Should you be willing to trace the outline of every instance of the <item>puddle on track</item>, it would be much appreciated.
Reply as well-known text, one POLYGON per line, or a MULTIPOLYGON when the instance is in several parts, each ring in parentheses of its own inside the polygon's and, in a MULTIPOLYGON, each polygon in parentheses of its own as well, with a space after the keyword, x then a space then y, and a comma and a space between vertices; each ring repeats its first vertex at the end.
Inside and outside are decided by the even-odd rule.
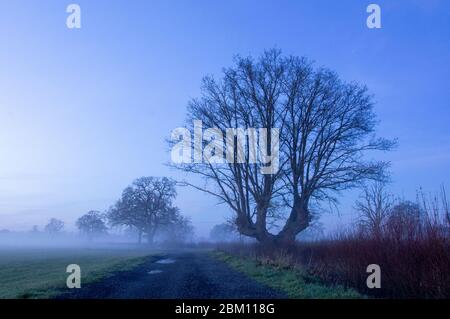
POLYGON ((175 260, 174 259, 166 258, 167 259, 163 259, 156 261, 156 263, 161 264, 170 264, 175 263, 175 260))

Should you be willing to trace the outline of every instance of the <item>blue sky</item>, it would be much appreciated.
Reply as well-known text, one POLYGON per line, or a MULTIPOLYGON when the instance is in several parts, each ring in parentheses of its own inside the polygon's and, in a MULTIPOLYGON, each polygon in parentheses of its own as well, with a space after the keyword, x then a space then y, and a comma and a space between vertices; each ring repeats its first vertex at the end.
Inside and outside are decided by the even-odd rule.
MULTIPOLYGON (((171 158, 165 140, 173 129, 183 124, 188 100, 199 95, 200 78, 208 74, 219 75, 222 68, 230 65, 234 54, 259 55, 264 49, 277 47, 287 54, 303 55, 337 71, 344 80, 366 83, 377 102, 375 110, 380 120, 379 135, 400 140, 398 150, 380 157, 392 162, 392 190, 401 196, 414 199, 416 190, 421 186, 428 192, 436 191, 441 184, 449 185, 450 135, 450 3, 444 0, 330 1, 201 0, 197 1, 124 1, 0 0, 0 228, 29 229, 33 224, 42 225, 51 217, 59 217, 71 225, 75 219, 90 209, 104 210, 120 196, 122 189, 137 177, 147 175, 181 177, 163 165, 171 158), (374 1, 382 8, 382 29, 376 30, 366 28, 366 6, 374 1), (66 5, 76 2, 81 7, 82 29, 70 31, 66 26, 66 5)), ((180 189, 177 203, 185 214, 191 216, 199 235, 207 235, 211 227, 229 214, 227 207, 216 206, 214 199, 189 189, 180 189)), ((343 195, 340 218, 333 215, 323 215, 323 222, 330 227, 345 223, 353 217, 351 205, 357 194, 350 192, 343 195)))

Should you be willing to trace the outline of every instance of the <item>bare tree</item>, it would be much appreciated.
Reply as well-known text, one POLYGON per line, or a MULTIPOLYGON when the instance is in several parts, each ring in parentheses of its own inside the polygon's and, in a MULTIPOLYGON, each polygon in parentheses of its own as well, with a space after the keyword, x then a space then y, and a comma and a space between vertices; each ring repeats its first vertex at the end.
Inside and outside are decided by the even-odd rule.
POLYGON ((446 223, 447 221, 447 226, 450 226, 450 206, 449 202, 447 198, 445 187, 442 184, 441 189, 441 194, 442 208, 445 215, 446 223))
POLYGON ((101 212, 97 211, 89 211, 88 213, 82 216, 76 221, 76 225, 82 234, 86 235, 90 241, 96 236, 106 234, 107 228, 104 221, 105 217, 101 212))
MULTIPOLYGON (((269 131, 267 142, 259 145, 271 150, 275 142, 280 149, 279 160, 279 170, 271 174, 263 174, 267 163, 253 163, 249 161, 251 147, 248 142, 243 155, 236 149, 237 137, 231 140, 234 161, 219 164, 206 160, 177 166, 184 170, 204 177, 209 184, 202 186, 189 182, 187 184, 215 196, 228 205, 236 214, 235 222, 240 233, 257 239, 262 242, 293 242, 297 234, 308 227, 312 219, 311 206, 323 200, 336 200, 333 193, 357 186, 366 179, 380 180, 384 179, 387 163, 366 161, 363 155, 367 152, 378 150, 389 150, 394 146, 394 142, 373 137, 376 122, 371 97, 363 85, 343 83, 335 73, 325 69, 315 69, 307 59, 296 57, 283 57, 278 50, 266 51, 258 60, 237 57, 235 66, 225 70, 221 82, 210 77, 204 78, 201 98, 192 100, 189 105, 188 121, 200 120, 209 128, 216 128, 222 135, 226 150, 230 150, 227 128, 242 129, 247 133, 253 128, 265 128, 269 131), (287 215, 280 231, 275 235, 267 229, 271 219, 279 220, 287 215), (279 142, 271 138, 270 131, 276 128, 281 132, 279 142), (240 156, 246 161, 239 161, 240 156)), ((225 150, 219 145, 214 151, 222 155, 225 150)))
POLYGON ((51 218, 49 222, 45 227, 45 231, 49 233, 54 234, 61 232, 64 227, 64 222, 55 218, 51 218))
POLYGON ((108 210, 108 217, 109 221, 112 226, 123 225, 133 227, 138 230, 139 238, 140 243, 143 233, 147 238, 148 242, 152 243, 156 233, 161 226, 167 225, 176 221, 178 214, 178 209, 172 206, 172 200, 176 197, 175 182, 167 178, 143 177, 135 180, 132 184, 123 191, 121 199, 117 201, 115 205, 108 210))
MULTIPOLYGON (((211 77, 206 77, 203 81, 203 96, 199 99, 192 100, 189 105, 188 118, 190 123, 196 120, 200 120, 208 128, 218 129, 223 136, 223 142, 227 144, 227 152, 231 151, 231 157, 223 164, 212 163, 204 153, 204 161, 191 164, 179 165, 178 167, 192 173, 202 176, 206 182, 212 181, 214 185, 200 185, 189 182, 184 183, 217 197, 221 202, 226 203, 236 213, 234 221, 240 233, 257 239, 261 241, 266 241, 272 236, 267 229, 267 219, 271 217, 271 208, 279 191, 276 184, 281 174, 281 170, 273 174, 264 174, 264 168, 272 164, 259 162, 254 163, 250 161, 253 151, 249 136, 254 128, 266 128, 268 140, 266 144, 268 150, 273 149, 271 138, 272 134, 271 129, 279 127, 282 119, 276 111, 281 109, 283 101, 281 95, 284 67, 282 62, 277 55, 268 52, 262 59, 260 63, 256 63, 251 59, 236 58, 237 67, 225 70, 223 81, 218 82, 211 77), (238 147, 240 141, 245 151, 239 153, 238 147), (230 128, 236 128, 235 134, 230 138, 230 128)), ((222 156, 225 150, 218 147, 217 152, 222 156)), ((202 150, 193 150, 202 156, 202 150)), ((202 149, 207 141, 202 141, 202 149)))
POLYGON ((410 239, 416 238, 421 235, 422 231, 426 221, 427 212, 422 209, 418 203, 403 200, 399 202, 393 207, 388 219, 387 224, 388 234, 392 237, 397 240, 410 239))
POLYGON ((237 235, 237 231, 235 226, 236 225, 225 222, 225 223, 218 224, 214 226, 211 230, 209 235, 210 239, 216 242, 223 242, 236 241, 240 238, 237 235))
POLYGON ((181 215, 177 208, 177 212, 171 222, 163 226, 158 233, 162 236, 162 240, 168 243, 180 243, 192 241, 194 237, 194 228, 190 219, 181 215))
POLYGON ((391 211, 393 207, 393 198, 391 194, 386 191, 385 183, 376 182, 369 186, 365 186, 359 200, 356 203, 356 208, 359 213, 359 222, 363 229, 367 230, 369 234, 372 234, 376 237, 381 237, 383 229, 389 219, 391 211))
POLYGON ((391 150, 395 142, 373 136, 376 122, 373 107, 372 97, 368 93, 366 87, 355 83, 346 83, 340 80, 336 73, 323 68, 314 69, 311 63, 304 58, 290 57, 287 61, 286 88, 285 127, 283 132, 284 144, 283 152, 289 163, 283 178, 288 186, 288 190, 285 203, 291 207, 291 212, 287 221, 279 235, 282 241, 291 241, 295 235, 308 227, 312 218, 311 207, 313 202, 319 203, 324 200, 336 201, 335 193, 360 185, 364 180, 384 180, 388 163, 365 160, 364 155, 369 152, 391 150))

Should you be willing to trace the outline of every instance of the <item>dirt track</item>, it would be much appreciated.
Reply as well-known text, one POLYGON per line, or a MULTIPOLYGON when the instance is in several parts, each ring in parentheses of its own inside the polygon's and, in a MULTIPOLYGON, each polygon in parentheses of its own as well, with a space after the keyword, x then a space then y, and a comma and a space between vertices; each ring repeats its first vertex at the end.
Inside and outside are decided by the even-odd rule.
POLYGON ((74 289, 67 293, 62 294, 57 298, 94 299, 104 299, 117 298, 126 299, 135 298, 139 299, 147 298, 184 299, 209 298, 287 298, 284 294, 262 285, 234 270, 225 264, 209 256, 207 252, 179 252, 163 255, 148 257, 142 265, 130 271, 118 272, 107 278, 95 283, 83 285, 81 289, 74 289))

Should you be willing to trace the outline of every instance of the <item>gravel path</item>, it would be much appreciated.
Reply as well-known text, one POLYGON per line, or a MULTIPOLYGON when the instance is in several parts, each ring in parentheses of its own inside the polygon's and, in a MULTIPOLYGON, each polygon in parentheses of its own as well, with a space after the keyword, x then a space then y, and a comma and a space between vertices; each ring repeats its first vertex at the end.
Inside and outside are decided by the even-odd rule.
POLYGON ((92 299, 108 299, 112 298, 131 299, 153 298, 174 299, 226 299, 231 298, 235 299, 246 298, 287 298, 284 294, 258 283, 252 279, 232 269, 224 263, 215 259, 204 252, 180 252, 157 256, 149 256, 143 264, 133 270, 118 272, 98 282, 84 285, 81 289, 73 289, 68 293, 62 294, 57 298, 92 299))

